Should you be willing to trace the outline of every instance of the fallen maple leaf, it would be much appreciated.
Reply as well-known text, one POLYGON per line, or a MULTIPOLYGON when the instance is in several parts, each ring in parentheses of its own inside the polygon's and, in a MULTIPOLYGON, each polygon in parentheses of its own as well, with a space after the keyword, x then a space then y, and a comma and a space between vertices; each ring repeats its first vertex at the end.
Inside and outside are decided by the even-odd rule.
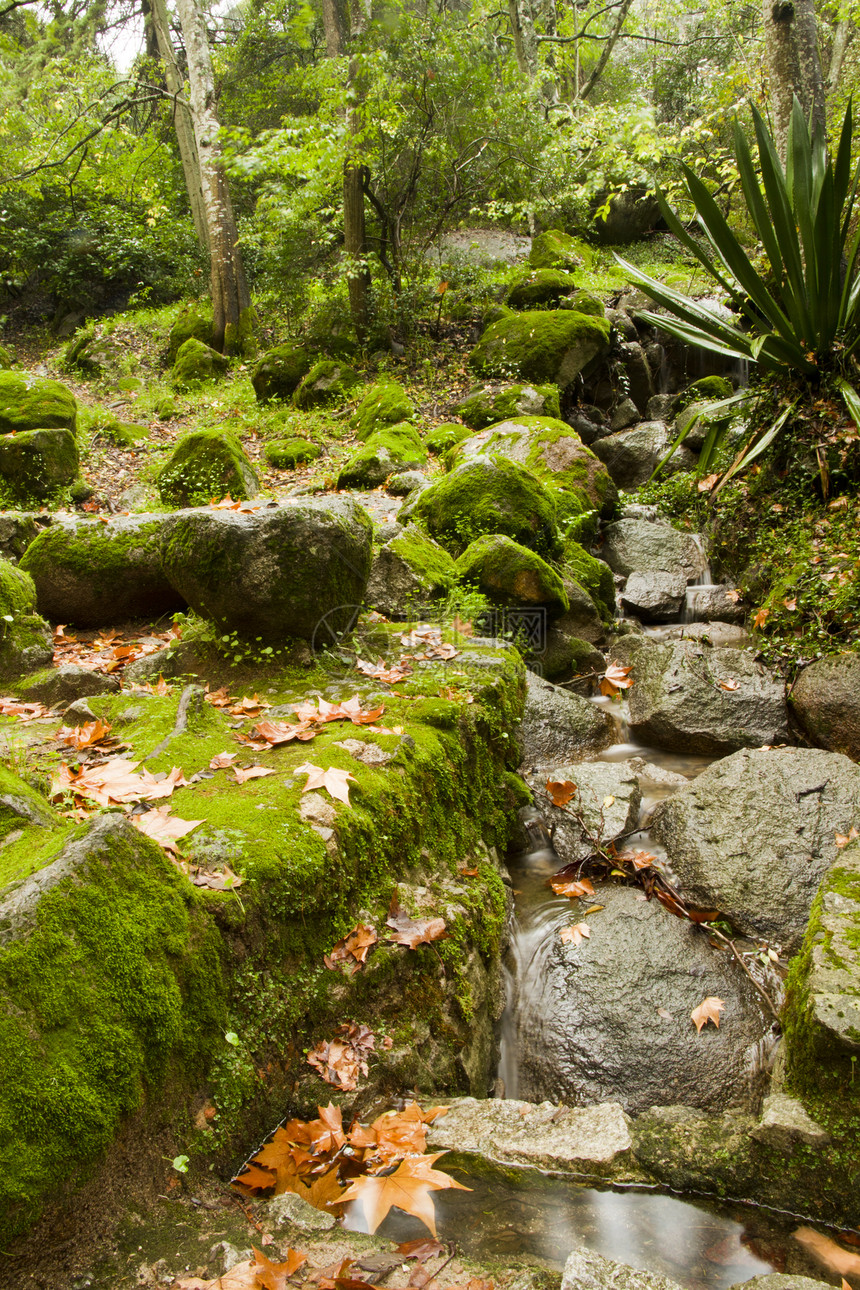
POLYGON ((770 609, 766 607, 761 607, 757 613, 753 621, 753 625, 754 629, 760 629, 764 627, 770 615, 770 609))
POLYGON ((590 929, 585 921, 565 928, 561 930, 560 935, 562 942, 572 944, 575 946, 581 944, 584 939, 590 938, 590 929))
POLYGON ((112 729, 110 723, 104 723, 99 720, 72 728, 62 726, 55 738, 60 742, 80 750, 100 742, 112 729))
POLYGON ((187 820, 171 816, 171 806, 152 809, 142 814, 129 816, 130 821, 135 828, 157 842, 166 850, 175 854, 177 850, 175 843, 179 838, 183 837, 205 822, 202 820, 187 820))
POLYGON ((835 844, 837 848, 841 849, 848 845, 853 840, 859 836, 857 827, 853 826, 849 829, 848 834, 844 835, 837 833, 835 835, 835 844))
POLYGON ((645 850, 625 850, 618 853, 615 858, 622 861, 627 861, 633 864, 634 868, 638 871, 649 867, 657 860, 657 856, 645 850))
POLYGON ((720 1014, 725 1008, 724 1001, 713 995, 704 999, 702 1003, 692 1011, 691 1018, 697 1029, 698 1034, 702 1029, 710 1020, 718 1029, 720 1024, 720 1014))
POLYGON ((444 1152, 423 1156, 412 1156, 405 1158, 394 1172, 388 1175, 357 1178, 341 1198, 344 1202, 360 1200, 370 1233, 376 1231, 393 1206, 419 1219, 436 1236, 435 1214, 431 1193, 436 1190, 451 1189, 472 1190, 432 1166, 444 1152))
POLYGON ((50 717, 54 715, 51 710, 40 703, 23 703, 11 697, 0 698, 0 715, 16 716, 24 722, 50 717))
POLYGON ((447 1252, 447 1247, 437 1240, 431 1240, 424 1238, 401 1243, 395 1247, 397 1253, 402 1254, 406 1260, 413 1259, 422 1263, 427 1260, 447 1252))
POLYGON ((549 879, 549 884, 555 894, 569 897, 575 899, 585 895, 593 895, 596 891, 588 878, 572 879, 564 875, 564 871, 563 871, 549 879))
POLYGON ((616 662, 608 664, 600 684, 601 695, 614 697, 620 690, 630 688, 633 684, 633 679, 628 675, 632 670, 631 666, 624 667, 616 662))
POLYGON ((564 807, 571 800, 578 790, 576 785, 572 782, 568 780, 559 782, 548 779, 545 786, 548 795, 553 804, 558 807, 564 807))
POLYGON ((327 968, 334 969, 338 963, 353 961, 355 965, 354 972, 358 971, 365 961, 370 950, 379 940, 375 928, 369 925, 359 924, 343 938, 336 943, 330 954, 324 956, 324 961, 327 968))
POLYGON ((221 891, 226 890, 231 890, 243 884, 245 880, 231 869, 228 865, 224 865, 222 869, 210 871, 194 867, 188 869, 187 874, 192 884, 202 888, 221 891))
POLYGON ((309 763, 304 763, 296 768, 296 773, 304 773, 308 774, 308 779, 302 791, 304 793, 324 787, 332 797, 343 802, 346 806, 351 806, 349 799, 349 784, 358 782, 350 772, 333 767, 325 769, 309 763))
POLYGON ((710 492, 719 480, 721 476, 717 473, 713 473, 704 477, 698 481, 697 488, 698 492, 710 492))
POLYGON ((740 683, 736 680, 731 678, 719 682, 719 687, 723 690, 729 692, 737 691, 740 687, 740 683))
POLYGON ((237 753, 231 753, 226 751, 216 755, 210 760, 209 769, 215 770, 229 767, 238 755, 237 753))
POLYGON ((115 758, 98 766, 76 771, 65 765, 61 765, 52 782, 51 795, 55 797, 70 791, 77 796, 95 801, 103 807, 112 803, 128 803, 169 797, 175 788, 188 784, 180 768, 174 767, 168 775, 154 776, 145 767, 139 775, 134 773, 141 763, 121 758, 115 758))
POLYGON ((276 770, 258 765, 255 765, 245 769, 238 767, 232 767, 233 772, 235 779, 238 784, 244 784, 247 780, 264 777, 275 774, 276 770))
POLYGON ((726 596, 731 602, 736 604, 739 603, 742 598, 742 593, 736 589, 732 589, 725 592, 726 596))
POLYGON ((441 917, 412 919, 399 903, 396 891, 392 898, 386 925, 393 930, 392 940, 413 950, 422 944, 430 944, 434 941, 447 938, 446 924, 441 917))

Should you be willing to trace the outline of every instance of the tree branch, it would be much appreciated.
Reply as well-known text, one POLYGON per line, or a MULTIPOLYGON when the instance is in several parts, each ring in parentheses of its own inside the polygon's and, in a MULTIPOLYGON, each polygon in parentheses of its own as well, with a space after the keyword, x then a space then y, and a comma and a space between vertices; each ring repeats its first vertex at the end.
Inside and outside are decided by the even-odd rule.
POLYGON ((612 50, 620 35, 622 27, 632 4, 632 0, 622 0, 610 37, 605 43, 598 59, 579 95, 580 99, 586 99, 598 81, 604 70, 612 50))

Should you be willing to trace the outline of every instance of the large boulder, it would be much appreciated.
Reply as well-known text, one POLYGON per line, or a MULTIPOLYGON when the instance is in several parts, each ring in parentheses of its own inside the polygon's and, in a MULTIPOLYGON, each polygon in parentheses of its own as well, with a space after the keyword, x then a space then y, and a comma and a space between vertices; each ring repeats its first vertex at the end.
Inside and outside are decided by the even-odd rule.
POLYGON ((839 856, 836 834, 847 836, 857 822, 860 797, 860 768, 842 755, 811 749, 789 748, 744 750, 713 764, 687 787, 657 808, 652 828, 655 839, 663 845, 686 898, 699 907, 721 910, 740 931, 767 938, 793 951, 803 935, 820 879, 839 856))
POLYGON ((563 581, 564 590, 568 600, 568 611, 551 623, 547 636, 547 648, 554 651, 565 648, 563 642, 573 640, 584 641, 592 645, 601 645, 605 638, 605 629, 600 610, 586 588, 575 580, 565 577, 563 581))
POLYGON ((688 617, 699 623, 728 623, 741 624, 745 616, 744 609, 738 602, 740 598, 733 587, 723 584, 705 584, 686 588, 686 609, 688 617))
POLYGON ((217 379, 225 374, 229 366, 229 359, 207 344, 192 337, 185 341, 179 349, 171 370, 171 380, 178 389, 191 389, 204 382, 217 379))
POLYGON ((683 573, 654 572, 648 573, 638 572, 630 575, 621 596, 622 603, 627 611, 650 623, 665 623, 676 619, 685 602, 687 582, 683 573))
POLYGON ((844 653, 816 660, 802 671, 791 692, 791 705, 802 726, 813 742, 824 748, 844 754, 856 761, 860 761, 860 653, 844 653))
POLYGON ((360 449, 353 454, 341 469, 337 482, 338 489, 361 488, 374 488, 382 484, 393 474, 423 465, 427 460, 428 454, 414 427, 406 421, 393 425, 389 425, 374 431, 360 449))
POLYGON ((312 367, 296 389, 292 397, 293 405, 301 410, 339 405, 352 396, 360 382, 360 377, 352 367, 340 360, 321 360, 312 367))
MULTIPOLYGON (((611 477, 617 486, 626 490, 632 490, 648 482, 658 465, 669 451, 672 442, 667 426, 661 420, 642 423, 598 439, 594 444, 594 452, 606 466, 611 477)), ((681 445, 664 467, 665 474, 694 469, 696 459, 686 446, 681 445)))
POLYGON ((560 520, 594 510, 605 516, 612 514, 617 502, 617 492, 605 468, 592 451, 584 445, 575 431, 565 423, 550 417, 522 416, 499 423, 483 434, 461 442, 448 455, 448 463, 461 462, 486 453, 499 454, 526 467, 555 492, 560 520))
POLYGON ((450 473, 427 488, 408 509, 409 517, 423 522, 432 536, 447 546, 462 549, 475 539, 486 534, 501 533, 547 557, 553 556, 559 548, 556 498, 531 471, 499 454, 488 454, 469 458, 455 467, 450 473))
POLYGON ((69 429, 53 428, 24 431, 14 435, 0 437, 0 484, 6 495, 21 503, 50 499, 75 480, 79 472, 79 455, 75 437, 69 429))
POLYGON ((157 476, 157 487, 162 501, 169 506, 187 506, 221 499, 228 495, 235 500, 245 500, 254 496, 259 489, 259 478, 237 439, 231 433, 215 429, 190 431, 179 440, 172 454, 157 476))
POLYGON ((285 400, 290 399, 313 365, 313 357, 305 345, 298 342, 288 342, 266 352, 258 361, 252 371, 251 378, 257 401, 262 404, 275 399, 285 400))
POLYGON ((497 534, 484 536, 471 543, 456 563, 457 574, 462 581, 473 583, 493 602, 500 605, 543 606, 550 617, 559 617, 568 611, 570 605, 561 576, 536 553, 504 536, 497 534))
POLYGON ((389 379, 377 382, 369 388, 350 419, 350 425, 359 440, 364 441, 377 432, 387 426, 410 421, 415 414, 414 405, 402 385, 389 379))
POLYGON ((224 632, 236 632, 238 636, 281 644, 289 636, 313 640, 318 628, 325 633, 325 642, 330 644, 333 634, 347 629, 363 599, 371 564, 372 523, 365 510, 346 497, 292 501, 276 509, 244 514, 235 511, 191 510, 165 517, 160 555, 173 587, 195 611, 217 624, 224 632))
POLYGON ((421 606, 448 593, 456 579, 456 565, 448 552, 414 526, 410 526, 383 546, 374 559, 366 591, 366 602, 374 609, 390 618, 405 617, 420 611, 421 606))
POLYGON ((637 827, 642 796, 638 776, 627 764, 595 761, 575 764, 555 765, 535 777, 533 787, 541 794, 548 776, 555 782, 573 782, 576 790, 564 809, 541 801, 541 813, 546 824, 550 828, 554 848, 561 864, 584 860, 594 853, 593 838, 606 845, 637 827))
POLYGON ((608 746, 615 738, 615 725, 610 715, 582 697, 570 693, 529 672, 525 708, 518 735, 522 762, 529 767, 551 767, 579 760, 608 746))
POLYGON ((591 259, 591 252, 588 246, 562 230, 550 229, 534 237, 528 259, 528 264, 537 269, 549 268, 570 270, 580 267, 591 259))
POLYGON ((463 401, 456 405, 455 412, 472 430, 479 431, 509 419, 521 416, 530 416, 560 418, 559 389, 553 385, 506 384, 502 382, 488 382, 472 390, 463 401))
POLYGON ((517 310, 529 310, 541 305, 557 304, 576 289, 577 284, 573 275, 561 269, 549 268, 532 268, 521 275, 513 285, 508 293, 505 303, 511 308, 517 310))
POLYGON ((489 326, 469 358, 470 368, 480 375, 512 374, 526 381, 553 383, 564 389, 610 350, 610 325, 607 320, 569 310, 525 311, 501 318, 489 326))
POLYGON ((606 563, 594 556, 578 542, 568 539, 565 543, 561 563, 563 575, 580 583, 587 591, 606 619, 613 619, 616 613, 615 584, 612 571, 606 563))
POLYGON ((27 573, 5 560, 0 560, 0 678, 7 679, 35 669, 51 661, 53 654, 51 634, 47 624, 36 612, 36 590, 33 581, 27 573))
POLYGON ((32 376, 24 371, 0 370, 0 434, 52 428, 68 429, 73 435, 76 431, 77 407, 74 395, 60 382, 32 376))
POLYGON ((198 302, 185 307, 171 326, 168 339, 167 361, 170 366, 174 364, 179 350, 186 341, 193 338, 211 348, 215 338, 213 312, 210 302, 200 303, 198 302))
POLYGON ((701 543, 691 534, 681 532, 665 521, 630 518, 622 518, 604 529, 601 557, 615 573, 626 576, 634 572, 683 572, 689 582, 699 577, 706 563, 701 543))
POLYGON ((751 1109, 757 1102, 765 1076, 760 1055, 773 1020, 757 991, 729 952, 712 948, 706 932, 666 911, 656 900, 646 902, 637 889, 601 884, 589 900, 603 908, 588 918, 590 938, 575 946, 560 940, 563 927, 583 921, 583 910, 563 897, 555 901, 552 921, 541 907, 541 936, 517 982, 520 1054, 518 1095, 536 1103, 546 1098, 577 1104, 616 1100, 632 1115, 658 1104, 677 1103, 714 1111, 732 1107, 751 1109), (725 1002, 719 1029, 709 1024, 697 1036, 690 1013, 710 995, 725 1002))
POLYGON ((744 649, 714 648, 693 641, 683 640, 656 644, 644 637, 625 637, 615 647, 613 657, 633 665, 633 685, 628 691, 630 731, 637 739, 676 751, 722 757, 739 749, 788 742, 789 734, 783 683, 744 649))
POLYGON ((27 549, 19 565, 34 579, 39 610, 54 621, 85 626, 106 626, 132 618, 157 618, 185 608, 187 603, 166 578, 161 562, 161 535, 167 516, 133 515, 112 517, 106 524, 94 519, 62 518, 42 532, 27 549))

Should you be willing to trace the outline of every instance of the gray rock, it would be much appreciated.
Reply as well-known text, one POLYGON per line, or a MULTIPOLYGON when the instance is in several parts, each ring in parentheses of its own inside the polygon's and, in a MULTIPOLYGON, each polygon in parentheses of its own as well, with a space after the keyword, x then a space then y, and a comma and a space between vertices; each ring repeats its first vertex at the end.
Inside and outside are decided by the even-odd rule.
POLYGON ((612 415, 610 423, 610 433, 614 434, 635 424, 640 421, 640 412, 632 398, 624 398, 618 405, 612 415))
MULTIPOLYGON (((683 572, 688 581, 697 577, 703 569, 705 561, 701 546, 691 534, 681 532, 664 521, 653 521, 633 516, 608 525, 604 531, 604 541, 600 556, 614 572, 627 576, 635 572, 683 572)), ((625 516, 630 508, 625 508, 625 516)))
POLYGON ((831 1284, 805 1276, 796 1274, 771 1273, 754 1277, 742 1283, 736 1283, 729 1290, 764 1290, 832 1290, 831 1284))
POLYGON ((790 1152, 798 1143, 814 1147, 824 1147, 830 1140, 828 1133, 809 1116, 799 1100, 784 1093, 771 1093, 764 1100, 760 1122, 752 1132, 752 1138, 779 1151, 790 1152))
POLYGON ((66 664, 56 669, 50 670, 25 679, 14 688, 22 698, 38 701, 50 706, 57 706, 95 695, 120 692, 120 682, 116 677, 93 671, 76 665, 66 664))
POLYGON ((657 901, 646 902, 637 889, 602 884, 590 900, 604 908, 587 918, 591 937, 576 946, 560 941, 560 929, 583 919, 583 910, 559 899, 557 917, 550 923, 545 911, 528 964, 519 980, 519 1095, 537 1102, 545 1097, 577 1103, 616 1100, 633 1115, 667 1099, 706 1110, 753 1106, 759 1097, 764 1076, 759 1056, 773 1019, 756 990, 729 953, 711 948, 706 932, 668 913, 657 901), (719 1029, 710 1024, 697 1035, 691 1020, 691 1011, 710 995, 725 1001, 719 1029))
POLYGON ((633 637, 626 637, 614 647, 619 662, 632 661, 633 686, 627 691, 630 728, 637 739, 676 751, 719 756, 744 748, 788 742, 787 708, 782 683, 748 652, 740 649, 717 649, 685 640, 644 647, 633 637))
POLYGON ((652 826, 653 837, 665 847, 670 865, 680 880, 685 897, 694 905, 723 912, 740 931, 778 942, 790 953, 804 933, 819 882, 840 854, 835 841, 836 833, 847 835, 856 818, 860 789, 860 769, 842 755, 810 749, 790 748, 738 752, 712 765, 682 791, 658 806, 652 826))
POLYGON ((477 1153, 497 1163, 529 1165, 541 1169, 559 1169, 565 1172, 586 1170, 590 1173, 608 1174, 626 1161, 632 1145, 628 1118, 617 1103, 605 1103, 583 1108, 559 1107, 547 1102, 537 1105, 513 1099, 489 1100, 458 1098, 450 1101, 447 1114, 437 1119, 428 1129, 428 1146, 433 1151, 454 1150, 477 1153))
POLYGON ((363 508, 346 496, 288 502, 277 508, 242 514, 235 511, 189 510, 165 517, 160 555, 173 587, 195 611, 219 625, 223 630, 281 645, 288 636, 312 640, 318 632, 329 645, 337 633, 347 629, 363 599, 371 565, 372 523, 363 508))
POLYGON ((822 747, 860 761, 860 655, 852 652, 819 659, 804 669, 793 687, 790 698, 792 708, 812 741, 822 747))
POLYGON ((336 1220, 332 1214, 319 1210, 299 1195, 288 1192, 274 1197, 265 1204, 263 1208, 270 1223, 276 1226, 288 1224, 302 1233, 311 1233, 328 1231, 335 1226, 336 1220))
POLYGON ((573 1248, 566 1261, 560 1290, 682 1290, 678 1284, 659 1274, 641 1270, 609 1259, 583 1246, 573 1248))
MULTIPOLYGON (((621 488, 632 490, 646 483, 669 450, 671 442, 667 426, 661 421, 643 422, 631 429, 625 429, 598 440, 594 445, 594 452, 606 466, 613 481, 621 488)), ((664 475, 694 469, 696 458, 683 444, 672 456, 664 468, 664 475)))
POLYGON ((610 308, 606 310, 606 317, 625 342, 638 342, 638 334, 635 325, 627 312, 619 308, 614 309, 610 308))
POLYGON ((551 630, 566 638, 576 638, 594 645, 601 645, 605 638, 605 627, 598 608, 588 591, 580 584, 573 580, 565 578, 563 582, 569 603, 568 611, 553 623, 551 630))
POLYGON ((616 345, 612 356, 614 368, 621 373, 624 386, 628 393, 630 399, 640 415, 645 415, 648 404, 654 393, 654 388, 651 371, 642 347, 636 339, 616 345))
POLYGON ((716 621, 735 624, 742 623, 745 616, 742 606, 729 597, 728 592, 734 590, 731 585, 715 584, 688 587, 686 593, 687 614, 698 622, 711 622, 716 621))
POLYGON ((593 854, 594 848, 587 835, 605 844, 636 828, 641 801, 641 791, 636 773, 625 763, 590 762, 571 765, 554 765, 533 778, 530 785, 537 792, 536 800, 542 803, 542 815, 552 831, 553 845, 561 863, 566 864, 593 854), (546 777, 558 782, 572 781, 577 790, 565 809, 543 802, 546 777), (581 826, 574 816, 574 812, 582 820, 581 826))
POLYGON ((741 625, 716 621, 704 623, 694 622, 679 624, 665 632, 664 639, 687 639, 711 645, 716 648, 732 647, 741 648, 750 644, 752 639, 750 633, 741 625))
POLYGON ((411 470, 391 475, 387 482, 386 489, 390 494, 397 496, 406 496, 416 489, 421 490, 430 486, 431 481, 419 471, 411 470))
POLYGON ((389 618, 405 617, 429 601, 445 595, 454 583, 456 573, 454 560, 443 548, 413 526, 405 532, 400 532, 381 548, 373 561, 366 592, 366 600, 369 605, 389 618))
POLYGON ((671 411, 677 399, 677 395, 671 394, 657 394, 650 399, 647 406, 647 416, 649 420, 668 421, 671 415, 671 411))
POLYGON ((0 514, 0 556, 16 562, 39 533, 40 527, 44 527, 51 517, 39 515, 37 524, 37 515, 31 512, 6 512, 0 514))
POLYGON ((69 703, 65 710, 63 715, 65 724, 83 724, 92 722, 96 720, 96 714, 93 712, 85 697, 69 703))
POLYGON ((525 709, 518 736, 523 764, 530 766, 546 766, 562 764, 587 755, 609 745, 614 739, 614 723, 609 715, 588 701, 529 673, 525 709))
POLYGON ((636 572, 631 574, 621 595, 621 601, 625 608, 646 622, 667 622, 676 619, 685 600, 686 579, 683 573, 655 572, 636 572))

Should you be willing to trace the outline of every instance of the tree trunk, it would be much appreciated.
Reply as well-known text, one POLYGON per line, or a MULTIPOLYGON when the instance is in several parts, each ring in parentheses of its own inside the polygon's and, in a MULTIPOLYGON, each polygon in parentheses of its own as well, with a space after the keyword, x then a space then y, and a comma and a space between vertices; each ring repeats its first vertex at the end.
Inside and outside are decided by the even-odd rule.
POLYGON ((193 219, 198 238, 205 249, 209 247, 208 230, 204 210, 199 161, 190 110, 187 104, 179 99, 184 89, 184 78, 179 69, 172 42, 165 0, 150 0, 150 12, 151 26, 164 69, 165 84, 169 93, 174 96, 173 120, 181 163, 193 219))
MULTIPOLYGON (((368 330, 370 284, 369 273, 364 259, 367 253, 363 167, 354 142, 361 129, 361 110, 365 93, 359 58, 354 53, 350 59, 347 83, 347 119, 348 151, 344 169, 344 250, 347 263, 347 280, 352 320, 360 341, 364 340, 368 330)), ((370 18, 369 0, 352 0, 350 8, 351 45, 365 33, 370 18)))
POLYGON ((346 22, 345 7, 342 0, 322 0, 322 8, 323 20, 326 42, 326 51, 327 57, 336 57, 342 54, 345 46, 346 28, 346 22))
POLYGON ((827 89, 831 93, 837 88, 841 75, 847 49, 851 41, 853 33, 852 23, 846 18, 841 18, 838 23, 833 36, 827 79, 827 89))
POLYGON ((187 55, 192 119, 197 148, 203 205, 208 236, 211 261, 211 287, 214 321, 213 331, 216 347, 227 353, 242 352, 250 341, 253 325, 250 301, 218 135, 213 71, 205 21, 198 0, 177 0, 177 8, 187 55))
POLYGON ((508 0, 509 16, 517 62, 520 72, 526 75, 531 81, 536 77, 538 69, 538 54, 536 34, 529 0, 508 0))
POLYGON ((595 87, 607 64, 612 51, 620 36, 625 21, 632 4, 632 0, 623 0, 616 17, 612 30, 604 41, 600 55, 586 82, 579 93, 580 98, 585 99, 595 87))
POLYGON ((797 97, 813 129, 824 129, 826 121, 824 84, 818 48, 816 19, 813 0, 763 0, 763 27, 766 61, 772 103, 774 135, 780 155, 784 159, 793 98, 797 97))

